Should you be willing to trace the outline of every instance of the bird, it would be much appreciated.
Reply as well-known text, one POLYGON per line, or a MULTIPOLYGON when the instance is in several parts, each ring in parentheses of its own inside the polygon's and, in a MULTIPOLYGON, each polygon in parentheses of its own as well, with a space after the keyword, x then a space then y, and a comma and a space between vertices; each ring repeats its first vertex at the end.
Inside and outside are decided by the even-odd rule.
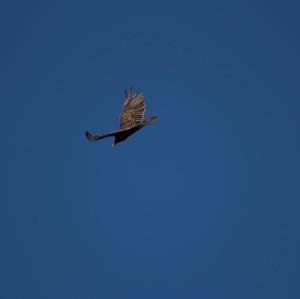
POLYGON ((100 135, 94 135, 88 131, 84 132, 86 137, 90 142, 95 142, 107 137, 114 137, 112 146, 114 147, 115 145, 124 141, 130 136, 139 130, 148 125, 154 123, 158 119, 158 115, 154 115, 144 120, 145 107, 145 103, 144 96, 142 92, 138 93, 139 94, 134 93, 132 85, 126 91, 125 89, 124 102, 122 111, 120 114, 120 129, 113 131, 100 135))

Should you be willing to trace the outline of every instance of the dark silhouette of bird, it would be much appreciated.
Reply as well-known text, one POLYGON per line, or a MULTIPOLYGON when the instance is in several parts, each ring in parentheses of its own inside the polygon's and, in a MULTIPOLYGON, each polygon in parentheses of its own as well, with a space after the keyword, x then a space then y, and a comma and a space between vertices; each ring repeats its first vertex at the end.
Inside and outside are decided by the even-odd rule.
POLYGON ((144 118, 145 108, 145 104, 144 97, 143 93, 135 94, 131 86, 129 89, 125 91, 125 95, 124 99, 123 110, 120 115, 120 129, 101 135, 94 135, 87 131, 85 134, 88 140, 92 142, 100 140, 107 137, 114 137, 113 146, 120 142, 124 141, 130 136, 142 128, 150 124, 155 122, 158 118, 158 116, 154 115, 145 120, 144 118))

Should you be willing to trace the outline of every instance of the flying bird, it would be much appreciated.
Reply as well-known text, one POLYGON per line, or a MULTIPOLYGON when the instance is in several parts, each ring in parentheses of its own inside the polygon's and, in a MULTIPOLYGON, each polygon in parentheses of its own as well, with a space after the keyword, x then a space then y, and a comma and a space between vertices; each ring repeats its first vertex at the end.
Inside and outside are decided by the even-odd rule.
POLYGON ((147 119, 144 119, 145 107, 144 95, 141 93, 135 94, 132 87, 125 91, 123 109, 120 115, 120 127, 118 130, 110 132, 100 135, 94 135, 87 131, 86 130, 85 134, 88 140, 92 142, 100 140, 107 137, 114 137, 113 148, 116 144, 126 140, 130 136, 142 128, 150 124, 155 122, 158 118, 155 114, 147 119))

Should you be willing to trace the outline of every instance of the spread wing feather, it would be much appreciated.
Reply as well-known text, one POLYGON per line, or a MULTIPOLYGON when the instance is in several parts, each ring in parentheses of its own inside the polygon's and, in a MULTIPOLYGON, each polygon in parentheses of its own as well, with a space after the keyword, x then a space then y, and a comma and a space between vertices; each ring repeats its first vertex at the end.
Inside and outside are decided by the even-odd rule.
POLYGON ((114 136, 118 133, 119 133, 120 130, 118 130, 116 131, 110 132, 105 134, 99 135, 94 135, 91 133, 87 131, 86 130, 85 134, 88 140, 92 142, 100 140, 104 138, 114 136))
POLYGON ((144 118, 145 108, 144 96, 141 92, 137 95, 133 92, 133 88, 131 86, 129 89, 125 91, 125 97, 124 101, 123 110, 120 115, 120 127, 121 129, 125 129, 133 127, 139 125, 143 122, 144 118))

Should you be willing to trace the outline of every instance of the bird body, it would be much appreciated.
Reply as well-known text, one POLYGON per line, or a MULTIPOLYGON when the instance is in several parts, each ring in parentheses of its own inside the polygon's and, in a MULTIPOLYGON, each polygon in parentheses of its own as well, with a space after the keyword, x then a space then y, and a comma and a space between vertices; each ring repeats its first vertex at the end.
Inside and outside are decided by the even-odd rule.
POLYGON ((152 116, 148 119, 144 119, 145 108, 145 104, 144 97, 142 93, 136 95, 133 91, 132 86, 129 89, 125 91, 125 96, 124 100, 123 109, 120 115, 120 129, 101 135, 94 135, 87 131, 85 134, 88 140, 92 142, 100 140, 107 137, 114 137, 113 146, 117 145, 116 144, 126 140, 126 139, 137 131, 146 126, 156 121, 158 117, 157 115, 152 116))

